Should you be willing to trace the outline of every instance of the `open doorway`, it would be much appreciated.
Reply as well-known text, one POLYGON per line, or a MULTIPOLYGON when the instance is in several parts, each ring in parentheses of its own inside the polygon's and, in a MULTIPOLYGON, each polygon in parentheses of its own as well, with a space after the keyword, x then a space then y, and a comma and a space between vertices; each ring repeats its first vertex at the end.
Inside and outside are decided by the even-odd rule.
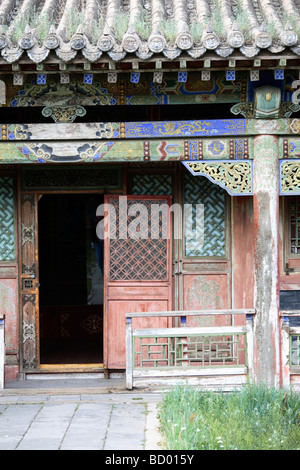
POLYGON ((39 297, 40 327, 40 364, 82 364, 86 365, 103 363, 103 242, 96 237, 96 208, 103 203, 103 196, 95 194, 45 194, 40 198, 38 211, 39 231, 39 269, 40 291, 39 297))

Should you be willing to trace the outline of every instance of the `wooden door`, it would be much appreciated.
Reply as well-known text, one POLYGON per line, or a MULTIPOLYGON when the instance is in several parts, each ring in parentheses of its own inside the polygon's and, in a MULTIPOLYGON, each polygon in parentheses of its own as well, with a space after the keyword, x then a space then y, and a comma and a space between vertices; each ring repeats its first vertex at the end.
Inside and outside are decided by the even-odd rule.
MULTIPOLYGON (((104 241, 105 251, 104 265, 105 269, 105 286, 104 290, 105 302, 104 327, 104 365, 110 369, 126 369, 126 346, 125 337, 126 331, 125 314, 135 312, 167 311, 172 309, 171 265, 172 261, 170 211, 157 213, 158 205, 163 205, 163 210, 171 206, 171 196, 122 196, 106 195, 105 200, 106 207, 107 235, 104 241)), ((168 326, 168 318, 152 319, 148 317, 144 319, 136 319, 132 328, 145 327, 151 328, 168 326)))
POLYGON ((21 196, 21 226, 20 249, 20 284, 22 316, 21 320, 22 324, 21 330, 23 335, 22 340, 22 359, 21 366, 24 371, 35 369, 39 366, 38 315, 38 307, 39 303, 38 299, 39 291, 38 258, 37 219, 38 194, 23 193, 21 196))
MULTIPOLYGON (((190 174, 187 170, 183 169, 177 182, 178 196, 181 201, 183 212, 181 219, 177 221, 177 232, 181 235, 174 242, 174 262, 173 266, 175 290, 175 310, 211 310, 231 308, 231 271, 230 248, 230 216, 228 196, 225 190, 214 184, 205 177, 196 177, 190 174)), ((212 326, 230 324, 231 318, 227 317, 205 316, 201 317, 188 317, 188 326, 212 326)))

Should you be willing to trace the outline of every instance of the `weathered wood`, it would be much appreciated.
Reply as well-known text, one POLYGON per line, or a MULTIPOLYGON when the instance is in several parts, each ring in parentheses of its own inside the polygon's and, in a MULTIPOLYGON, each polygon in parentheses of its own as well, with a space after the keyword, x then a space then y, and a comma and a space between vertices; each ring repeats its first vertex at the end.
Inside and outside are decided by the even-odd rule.
POLYGON ((133 318, 150 316, 151 317, 162 317, 166 316, 171 317, 185 316, 220 315, 245 315, 249 314, 255 315, 255 309, 223 309, 221 310, 205 310, 201 311, 197 310, 186 311, 182 310, 174 311, 152 312, 137 312, 127 313, 125 317, 131 317, 133 318))
MULTIPOLYGON (((130 205, 135 203, 142 204, 149 208, 149 204, 162 203, 171 205, 171 198, 167 196, 126 196, 122 201, 116 196, 106 195, 105 199, 106 207, 111 211, 107 221, 112 222, 109 228, 108 235, 113 226, 113 210, 115 209, 119 231, 115 239, 111 237, 104 240, 105 298, 104 331, 104 365, 111 369, 125 369, 126 363, 125 319, 128 310, 137 311, 166 310, 171 309, 172 296, 171 281, 172 277, 171 260, 171 215, 168 216, 167 227, 167 238, 160 250, 160 261, 163 275, 159 280, 157 271, 145 267, 145 260, 141 260, 140 256, 136 256, 136 247, 138 247, 138 253, 144 250, 151 251, 151 239, 144 239, 142 247, 139 239, 131 238, 127 232, 129 228, 127 215, 130 205), (127 252, 126 260, 128 268, 125 272, 116 253, 127 252), (149 273, 150 277, 146 278, 149 273)), ((154 327, 168 327, 168 318, 136 318, 134 328, 143 326, 154 327)), ((144 219, 145 224, 149 224, 149 219, 144 219)), ((158 260, 154 258, 153 263, 158 260)))
POLYGON ((283 318, 281 324, 281 356, 282 378, 282 385, 285 389, 290 387, 290 333, 289 322, 288 318, 283 318))
POLYGON ((300 310, 280 310, 279 314, 281 315, 279 316, 300 316, 300 310))
POLYGON ((246 361, 248 368, 249 377, 251 381, 253 381, 255 377, 254 364, 254 337, 253 332, 254 320, 254 316, 250 315, 246 317, 246 339, 247 343, 246 348, 246 355, 247 353, 246 361))
POLYGON ((290 327, 289 332, 290 330, 290 334, 299 335, 300 333, 300 327, 290 327))
POLYGON ((190 327, 172 328, 155 328, 135 329, 132 333, 133 337, 170 337, 177 336, 175 337, 198 336, 204 336, 208 335, 210 336, 225 335, 244 334, 248 331, 246 326, 241 326, 235 327, 231 326, 229 327, 207 327, 199 328, 195 327, 189 328, 190 327))
POLYGON ((279 228, 279 171, 278 167, 279 149, 278 139, 274 136, 265 135, 254 138, 254 156, 253 179, 254 192, 253 201, 254 249, 255 264, 254 275, 255 282, 254 297, 254 307, 256 311, 254 324, 255 376, 257 381, 269 384, 271 386, 279 386, 280 380, 280 339, 279 316, 279 228))
POLYGON ((133 384, 132 380, 133 376, 133 360, 132 339, 132 323, 131 319, 126 319, 126 388, 130 390, 132 389, 133 384))
POLYGON ((247 375, 247 367, 238 367, 234 366, 230 367, 215 367, 215 368, 211 367, 189 367, 175 368, 171 367, 167 368, 135 368, 133 372, 133 379, 138 378, 147 377, 151 378, 156 377, 186 377, 201 376, 205 377, 214 376, 218 376, 247 375))
MULTIPOLYGON (((246 326, 212 327, 187 327, 183 326, 179 328, 152 328, 136 329, 132 330, 131 323, 132 319, 129 313, 126 316, 127 326, 126 335, 126 342, 128 350, 126 360, 126 385, 129 390, 136 386, 162 385, 169 385, 174 384, 175 379, 191 381, 193 385, 196 385, 194 380, 198 380, 198 386, 200 377, 210 377, 214 378, 217 374, 220 378, 218 384, 224 381, 224 377, 241 375, 234 384, 244 382, 248 376, 254 378, 253 319, 255 311, 249 308, 246 326), (247 366, 235 366, 211 367, 187 366, 186 361, 182 360, 182 367, 157 367, 149 368, 135 367, 133 360, 133 338, 145 338, 149 337, 162 338, 179 337, 184 339, 191 336, 223 336, 237 335, 245 335, 247 357, 245 358, 247 366)), ((166 315, 177 316, 183 312, 155 312, 157 316, 166 315)), ((148 311, 146 314, 140 313, 132 314, 132 316, 148 316, 148 311)), ((209 386, 214 386, 212 382, 208 380, 209 386)))
POLYGON ((4 325, 5 320, 5 316, 2 314, 0 314, 0 389, 4 389, 5 385, 5 376, 4 372, 5 366, 5 323, 4 325))
POLYGON ((238 389, 247 383, 247 375, 227 376, 221 376, 213 377, 215 376, 204 377, 200 376, 196 377, 169 377, 165 378, 161 377, 155 378, 135 378, 133 384, 134 388, 157 387, 168 388, 172 386, 179 385, 187 385, 194 386, 200 389, 206 390, 227 391, 233 391, 238 389))
POLYGON ((38 300, 38 270, 37 265, 38 261, 37 254, 38 256, 37 217, 37 206, 38 202, 37 195, 23 193, 21 197, 21 223, 20 246, 20 267, 21 287, 22 327, 20 331, 22 331, 22 363, 21 367, 25 370, 35 369, 39 364, 38 339, 38 313, 39 309, 38 300))

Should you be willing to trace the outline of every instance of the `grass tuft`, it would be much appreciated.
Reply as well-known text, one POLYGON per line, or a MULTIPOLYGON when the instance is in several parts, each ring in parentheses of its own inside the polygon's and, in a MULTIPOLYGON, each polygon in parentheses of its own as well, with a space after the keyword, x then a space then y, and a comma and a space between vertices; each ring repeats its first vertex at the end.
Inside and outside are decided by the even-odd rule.
POLYGON ((166 450, 300 450, 300 395, 294 392, 260 385, 245 386, 241 391, 226 393, 196 390, 195 388, 179 386, 168 392, 159 406, 159 417, 166 450))

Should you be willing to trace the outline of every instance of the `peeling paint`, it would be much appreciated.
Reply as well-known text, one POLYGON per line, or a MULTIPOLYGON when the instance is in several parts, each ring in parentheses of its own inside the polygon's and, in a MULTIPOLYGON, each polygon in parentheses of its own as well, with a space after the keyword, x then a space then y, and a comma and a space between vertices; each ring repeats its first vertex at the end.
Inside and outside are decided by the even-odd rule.
POLYGON ((278 229, 279 207, 278 172, 278 140, 273 136, 260 136, 255 139, 254 168, 254 227, 255 275, 254 304, 256 315, 254 329, 255 347, 255 373, 257 381, 276 386, 280 385, 280 346, 279 323, 279 236, 278 229))

